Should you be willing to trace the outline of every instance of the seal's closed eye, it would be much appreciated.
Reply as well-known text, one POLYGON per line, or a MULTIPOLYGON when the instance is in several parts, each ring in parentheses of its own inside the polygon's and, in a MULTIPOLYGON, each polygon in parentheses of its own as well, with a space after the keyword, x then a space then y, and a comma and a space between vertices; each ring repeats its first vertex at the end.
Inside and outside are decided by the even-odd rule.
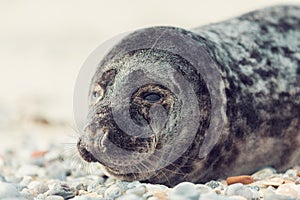
POLYGON ((154 103, 159 101, 162 97, 159 93, 153 92, 147 92, 143 94, 142 93, 142 98, 150 103, 154 103))

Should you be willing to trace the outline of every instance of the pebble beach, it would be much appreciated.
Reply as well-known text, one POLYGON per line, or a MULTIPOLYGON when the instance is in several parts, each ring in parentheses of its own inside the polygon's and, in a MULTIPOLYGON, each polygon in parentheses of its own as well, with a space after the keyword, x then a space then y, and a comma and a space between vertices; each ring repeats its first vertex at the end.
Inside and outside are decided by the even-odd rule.
MULTIPOLYGON (((283 172, 279 172, 270 167, 263 168, 255 173, 215 180, 200 184, 185 182, 179 184, 172 188, 162 185, 149 184, 136 181, 132 182, 120 181, 106 175, 97 163, 88 164, 79 157, 76 147, 79 132, 73 116, 73 94, 77 76, 83 63, 93 49, 106 40, 118 34, 139 28, 160 25, 171 25, 188 29, 202 25, 227 19, 255 9, 285 2, 281 0, 263 0, 255 2, 250 0, 241 1, 233 0, 222 2, 214 0, 203 2, 196 0, 188 2, 182 1, 176 4, 171 1, 164 1, 154 0, 145 5, 145 1, 132 0, 130 4, 125 1, 103 1, 93 0, 88 2, 71 0, 61 1, 55 0, 46 2, 37 0, 21 1, 17 0, 1 1, 0 14, 0 132, 0 200, 136 200, 300 200, 300 166, 296 166, 283 172)), ((299 4, 300 0, 289 0, 290 3, 299 4)))
POLYGON ((32 114, 28 114, 22 117, 0 118, 6 124, 12 124, 16 123, 20 125, 19 127, 1 126, 1 134, 6 134, 6 138, 10 138, 10 145, 2 145, 0 155, 0 199, 5 200, 112 200, 223 200, 293 200, 300 199, 300 166, 296 166, 282 173, 277 173, 275 169, 267 167, 251 174, 224 179, 214 180, 201 184, 196 184, 188 182, 181 183, 172 188, 162 185, 158 185, 146 183, 121 181, 105 175, 98 164, 89 164, 81 160, 76 150, 76 135, 78 134, 63 121, 57 121, 42 115, 32 114), (68 136, 64 139, 60 140, 63 136, 68 136))

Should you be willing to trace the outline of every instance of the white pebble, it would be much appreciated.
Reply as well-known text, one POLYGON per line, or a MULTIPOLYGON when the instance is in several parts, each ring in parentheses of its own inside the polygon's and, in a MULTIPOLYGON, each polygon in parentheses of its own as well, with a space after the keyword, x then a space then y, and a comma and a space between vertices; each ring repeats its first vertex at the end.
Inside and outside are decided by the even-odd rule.
POLYGON ((130 194, 126 194, 118 198, 116 199, 118 200, 143 200, 143 198, 136 196, 138 195, 130 194))
POLYGON ((176 200, 184 199, 193 200, 198 200, 200 194, 199 194, 195 185, 195 184, 188 182, 183 182, 177 185, 170 191, 169 195, 169 199, 176 200))
POLYGON ((146 191, 146 190, 145 186, 141 185, 138 186, 134 188, 132 188, 126 191, 126 194, 134 194, 138 196, 142 196, 146 191))
POLYGON ((15 197, 19 197, 20 195, 20 194, 17 189, 13 184, 0 182, 0 199, 15 197))
POLYGON ((65 199, 61 196, 56 195, 52 195, 45 198, 47 199, 44 200, 63 200, 65 199))
POLYGON ((34 165, 31 165, 27 164, 29 165, 24 165, 18 169, 20 170, 17 171, 17 175, 21 177, 26 176, 37 176, 38 174, 38 172, 40 168, 38 166, 34 165))
POLYGON ((34 193, 39 194, 45 193, 45 192, 49 190, 48 185, 46 183, 37 181, 33 181, 29 183, 28 188, 29 189, 33 191, 34 193))
POLYGON ((196 190, 201 194, 203 194, 213 192, 213 190, 208 186, 201 184, 197 184, 196 186, 196 190))
POLYGON ((293 184, 284 184, 282 186, 281 184, 278 188, 277 187, 276 194, 287 196, 289 196, 296 199, 300 199, 300 186, 293 184))

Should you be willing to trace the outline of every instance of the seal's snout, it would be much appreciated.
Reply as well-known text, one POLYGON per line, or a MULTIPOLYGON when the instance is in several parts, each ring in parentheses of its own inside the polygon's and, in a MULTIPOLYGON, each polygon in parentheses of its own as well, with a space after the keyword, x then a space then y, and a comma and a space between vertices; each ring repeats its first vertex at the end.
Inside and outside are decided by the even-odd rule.
POLYGON ((83 141, 82 138, 79 138, 79 139, 77 143, 77 148, 80 155, 85 161, 90 162, 97 162, 97 159, 88 151, 86 146, 83 141))

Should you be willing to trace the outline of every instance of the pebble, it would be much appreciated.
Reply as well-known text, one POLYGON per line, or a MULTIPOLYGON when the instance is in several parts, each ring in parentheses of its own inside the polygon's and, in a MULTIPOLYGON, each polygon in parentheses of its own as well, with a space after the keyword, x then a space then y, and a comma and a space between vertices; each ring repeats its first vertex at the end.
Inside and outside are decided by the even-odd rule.
POLYGON ((270 187, 266 189, 263 195, 264 200, 296 200, 296 199, 290 196, 283 195, 277 194, 276 193, 276 192, 270 187))
POLYGON ((75 191, 68 186, 68 185, 60 183, 56 183, 48 187, 51 188, 47 191, 47 195, 56 195, 61 196, 65 199, 69 199, 74 197, 75 195, 75 191))
POLYGON ((208 186, 201 184, 197 184, 196 187, 197 192, 200 194, 210 193, 213 192, 212 188, 211 188, 208 186))
POLYGON ((116 185, 113 185, 111 186, 105 191, 104 196, 109 199, 114 199, 120 196, 121 196, 122 192, 121 188, 116 185))
POLYGON ((29 165, 25 165, 19 168, 18 172, 17 170, 17 175, 22 177, 25 176, 37 176, 40 168, 38 166, 34 165, 27 164, 29 165))
POLYGON ((33 181, 28 184, 28 189, 32 191, 33 193, 37 194, 44 193, 49 190, 49 188, 47 184, 43 182, 35 181, 33 181))
POLYGON ((264 168, 251 175, 253 179, 252 183, 245 185, 240 183, 236 183, 227 185, 225 180, 212 180, 206 183, 200 184, 185 182, 178 184, 174 188, 170 188, 164 185, 144 183, 137 181, 130 182, 122 181, 118 181, 112 177, 105 176, 99 166, 94 166, 96 170, 91 171, 84 169, 85 164, 80 162, 74 165, 74 161, 61 153, 66 151, 57 145, 52 145, 42 151, 33 151, 32 146, 25 146, 31 143, 24 142, 24 146, 20 146, 20 149, 7 150, 0 154, 0 199, 5 200, 110 200, 179 200, 259 200, 300 200, 300 167, 295 167, 281 174, 276 172, 274 168, 264 168))
POLYGON ((284 185, 280 185, 276 190, 276 194, 287 196, 288 196, 292 197, 296 199, 300 199, 300 186, 293 184, 282 184, 284 185))
POLYGON ((0 199, 9 198, 15 197, 19 197, 20 195, 20 194, 17 189, 13 184, 8 183, 0 182, 0 199))
POLYGON ((212 180, 213 181, 210 181, 204 184, 207 186, 208 186, 213 189, 217 188, 222 184, 220 182, 212 180))
POLYGON ((240 183, 236 183, 229 186, 228 187, 225 191, 225 195, 229 196, 233 196, 233 195, 245 197, 248 200, 256 200, 260 199, 260 195, 258 191, 252 189, 240 183))
POLYGON ((266 168, 264 168, 258 171, 253 174, 252 173, 252 177, 256 180, 262 180, 267 178, 271 176, 276 173, 276 170, 274 168, 268 167, 266 168))
POLYGON ((45 200, 63 200, 65 199, 61 196, 55 195, 49 195, 51 196, 47 196, 45 200))
POLYGON ((121 197, 116 199, 119 200, 145 200, 143 198, 138 196, 134 194, 126 194, 121 197))
POLYGON ((169 198, 173 200, 185 199, 188 200, 198 200, 198 199, 200 195, 198 192, 196 187, 195 184, 188 182, 182 182, 175 186, 171 191, 169 195, 169 198))
POLYGON ((134 194, 138 196, 143 196, 141 195, 145 194, 146 190, 146 187, 142 185, 138 185, 140 186, 136 186, 135 188, 132 188, 126 191, 126 194, 134 194))
POLYGON ((228 177, 226 180, 227 184, 230 185, 236 183, 249 184, 254 182, 254 181, 253 177, 252 177, 248 175, 242 175, 240 176, 236 176, 228 177))

